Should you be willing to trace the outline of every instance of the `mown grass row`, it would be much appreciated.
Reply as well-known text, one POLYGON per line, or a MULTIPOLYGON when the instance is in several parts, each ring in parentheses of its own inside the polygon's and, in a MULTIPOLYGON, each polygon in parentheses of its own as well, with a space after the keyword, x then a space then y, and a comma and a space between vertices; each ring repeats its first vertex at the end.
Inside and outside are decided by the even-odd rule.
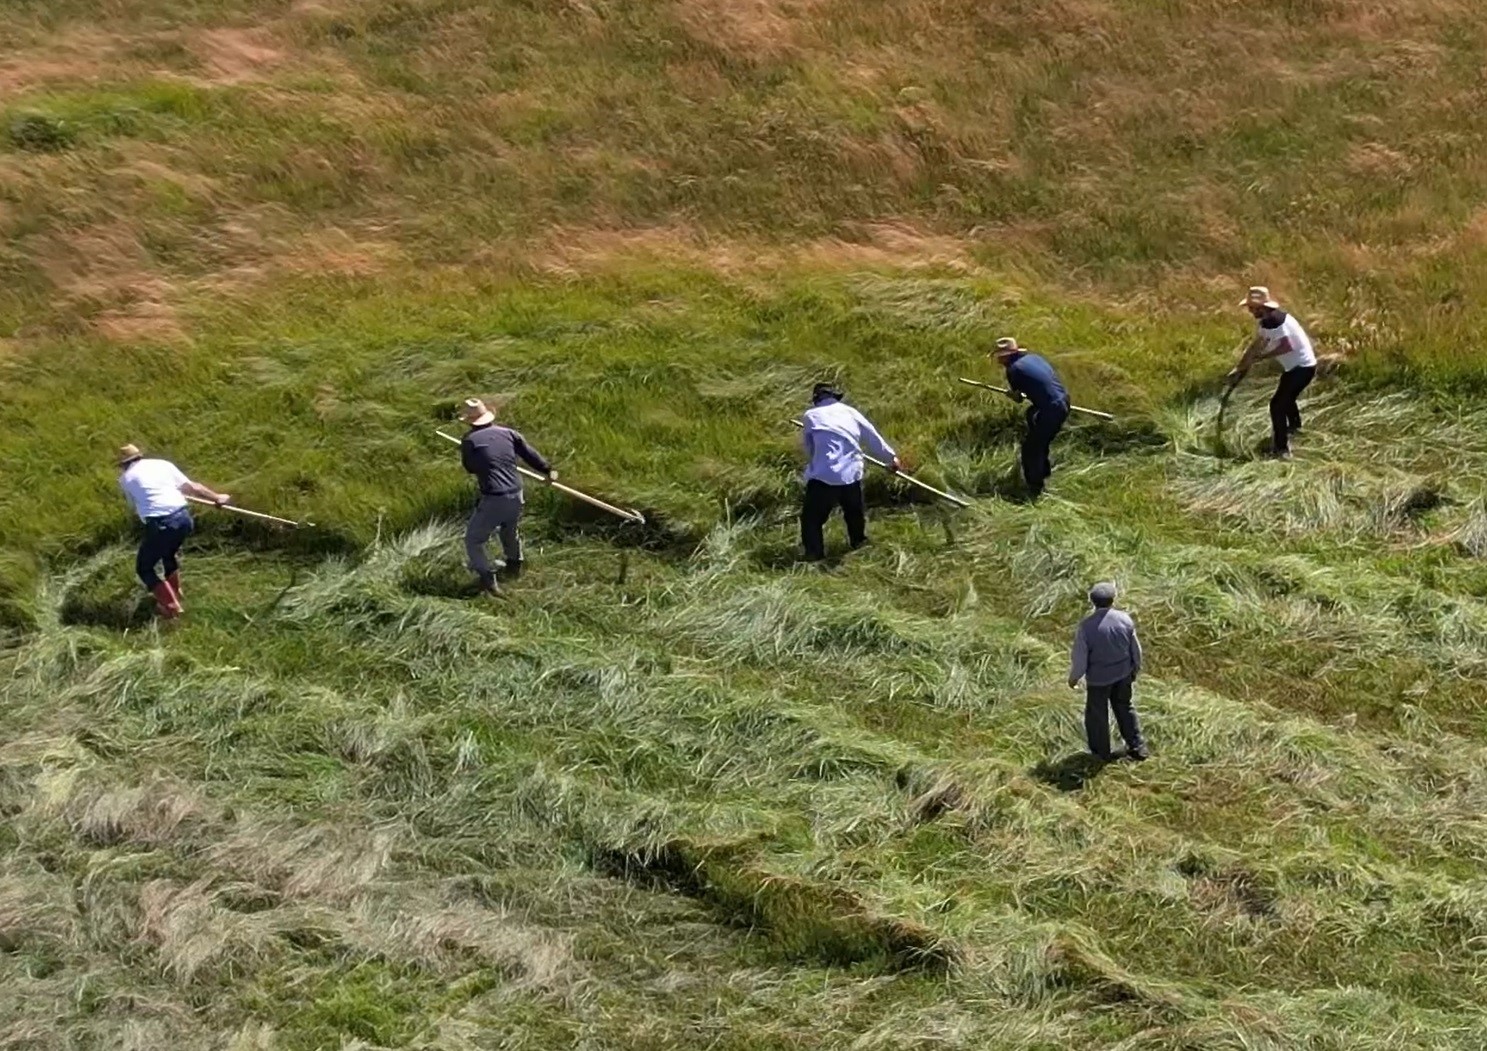
MULTIPOLYGON (((13 655, 6 807, 16 816, 6 884, 20 1032, 60 1010, 73 1037, 117 1032, 122 1020, 108 995, 87 1015, 60 1006, 79 975, 120 997, 147 978, 160 1009, 139 1031, 189 1047, 269 1025, 268 1046, 321 1047, 352 1036, 382 1046, 448 1046, 486 1026, 531 1043, 588 1039, 625 1046, 696 1046, 705 1037, 735 1047, 905 1046, 936 1036, 972 1047, 996 1040, 1164 1048, 1306 1041, 1313 1047, 1474 1047, 1479 958, 1482 784, 1474 667, 1451 657, 1451 640, 1475 615, 1469 563, 1353 545, 1351 528, 1320 516, 1307 543, 1287 552, 1276 520, 1234 528, 1208 507, 1130 522, 1085 453, 1066 460, 1062 496, 1035 508, 991 503, 942 530, 934 518, 880 509, 876 547, 825 576, 775 566, 791 525, 765 517, 714 530, 689 561, 543 532, 530 575, 504 606, 478 607, 448 596, 462 578, 453 525, 420 531, 325 565, 269 554, 259 567, 222 552, 196 560, 192 620, 171 637, 63 623, 88 591, 94 611, 133 600, 114 548, 42 594, 41 631, 13 655), (1153 677, 1141 694, 1157 760, 1095 772, 1080 762, 1076 701, 1058 687, 1064 636, 1086 580, 1109 572, 1121 579, 1147 633, 1153 677), (1298 649, 1297 602, 1364 625, 1314 681, 1270 663, 1298 649), (1357 703, 1414 651, 1425 688, 1356 721, 1357 703), (1193 634, 1218 627, 1225 651, 1207 659, 1193 634), (1409 559, 1441 563, 1433 585, 1410 575, 1409 559), (97 902, 78 912, 66 887, 86 886, 97 902)), ((1355 402, 1360 441, 1417 418, 1388 399, 1355 402)), ((1152 501, 1149 473, 1172 462, 1137 451, 1115 456, 1135 503, 1152 501)), ((1321 412, 1310 443, 1337 439, 1321 412)), ((1298 514, 1310 507, 1301 486, 1285 499, 1298 514)))

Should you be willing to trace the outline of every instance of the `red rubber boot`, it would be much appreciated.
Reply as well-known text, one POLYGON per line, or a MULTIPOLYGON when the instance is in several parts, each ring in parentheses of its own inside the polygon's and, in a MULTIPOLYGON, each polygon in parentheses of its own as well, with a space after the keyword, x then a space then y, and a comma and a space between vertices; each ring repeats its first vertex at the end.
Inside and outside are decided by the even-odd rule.
POLYGON ((173 593, 178 611, 183 612, 183 593, 181 585, 179 571, 169 575, 166 579, 173 593))
POLYGON ((182 608, 168 582, 162 582, 153 587, 152 591, 157 603, 157 615, 165 619, 174 619, 181 614, 182 608))

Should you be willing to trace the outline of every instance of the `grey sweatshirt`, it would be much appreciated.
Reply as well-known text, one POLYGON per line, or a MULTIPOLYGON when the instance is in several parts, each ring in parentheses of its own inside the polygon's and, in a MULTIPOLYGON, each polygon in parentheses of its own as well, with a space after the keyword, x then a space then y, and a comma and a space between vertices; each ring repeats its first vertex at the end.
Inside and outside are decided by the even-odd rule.
POLYGON ((1097 609, 1082 620, 1077 628, 1072 646, 1070 680, 1085 678, 1090 686, 1108 686, 1139 675, 1141 666, 1142 652, 1133 621, 1126 613, 1112 608, 1097 609))

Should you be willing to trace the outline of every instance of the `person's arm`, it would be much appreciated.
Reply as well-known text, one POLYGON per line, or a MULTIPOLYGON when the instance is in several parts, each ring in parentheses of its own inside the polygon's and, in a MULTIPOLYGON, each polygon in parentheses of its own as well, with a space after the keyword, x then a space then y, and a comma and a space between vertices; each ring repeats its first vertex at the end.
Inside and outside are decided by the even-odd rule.
POLYGON ((901 463, 894 449, 887 444, 873 424, 861 412, 854 410, 854 414, 859 427, 864 444, 868 446, 872 455, 887 462, 891 470, 896 471, 901 470, 901 463))
POLYGON ((1231 380, 1244 376, 1258 361, 1264 360, 1263 350, 1266 342, 1263 336, 1257 334, 1246 347, 1235 366, 1228 375, 1231 380))
POLYGON ((801 443, 807 465, 811 463, 814 457, 814 432, 810 425, 811 421, 808 415, 801 419, 801 443))
POLYGON ((1075 633, 1071 653, 1071 663, 1068 679, 1068 683, 1071 689, 1076 688, 1087 672, 1088 658, 1088 649, 1082 620, 1075 633))
POLYGON ((461 442, 460 452, 463 468, 468 473, 477 475, 481 473, 481 467, 477 460, 475 446, 470 437, 466 436, 461 442))
POLYGON ((1272 348, 1258 352, 1255 356, 1255 362, 1268 360, 1279 357, 1292 352, 1293 348, 1289 336, 1283 336, 1272 348))
POLYGON ((191 496, 219 505, 223 505, 231 502, 231 495, 224 493, 220 493, 189 479, 177 470, 178 479, 177 483, 179 491, 186 495, 191 496))
POLYGON ((513 448, 517 455, 533 469, 544 475, 549 483, 556 480, 557 472, 553 470, 549 462, 530 446, 519 432, 512 431, 513 448))
POLYGON ((1009 367, 1005 374, 1007 382, 1006 396, 1017 403, 1022 403, 1026 397, 1025 392, 1020 389, 1021 376, 1019 372, 1009 367))
POLYGON ((1132 678, 1133 682, 1139 675, 1142 669, 1143 651, 1133 622, 1130 637, 1130 657, 1132 664, 1132 678))

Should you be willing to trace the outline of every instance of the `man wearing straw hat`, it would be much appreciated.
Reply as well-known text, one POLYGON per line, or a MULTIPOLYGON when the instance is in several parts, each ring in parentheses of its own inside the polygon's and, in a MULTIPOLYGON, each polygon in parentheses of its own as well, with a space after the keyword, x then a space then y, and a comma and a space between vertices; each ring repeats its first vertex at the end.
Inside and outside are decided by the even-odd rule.
POLYGON ((1141 670, 1142 652, 1134 623, 1128 614, 1113 608, 1117 593, 1116 584, 1101 581, 1091 588, 1089 596, 1093 611, 1080 622, 1074 637, 1068 681, 1071 689, 1077 688, 1081 678, 1086 684, 1085 727, 1089 751, 1101 760, 1111 761, 1109 721, 1112 710, 1129 757, 1137 761, 1148 759, 1148 753, 1133 700, 1133 684, 1141 670))
POLYGON ((480 591, 489 595, 500 592, 486 549, 486 544, 494 532, 499 534, 503 550, 506 575, 513 579, 520 574, 523 556, 519 525, 523 510, 523 490, 517 466, 518 458, 553 482, 558 476, 548 462, 530 446, 518 431, 494 424, 495 416, 481 400, 472 398, 464 402, 461 417, 470 427, 461 444, 462 463, 466 471, 476 477, 480 496, 475 509, 467 523, 465 543, 469 569, 478 576, 480 591))
POLYGON ((1068 394, 1051 365, 1041 356, 1027 352, 1011 336, 997 339, 993 353, 995 361, 1005 369, 1009 397, 1018 402, 1028 401, 1027 428, 1020 450, 1021 467, 1029 494, 1034 500, 1040 496, 1054 467, 1048 451, 1071 412, 1068 394))
POLYGON ((1257 334, 1227 378, 1235 385, 1255 363, 1271 359, 1278 360, 1282 369, 1280 381, 1269 405, 1273 433, 1271 455, 1279 459, 1290 459, 1290 436, 1302 428, 1302 420, 1297 403, 1300 395, 1315 378, 1317 361, 1311 341, 1301 324, 1274 300, 1265 286, 1252 286, 1241 303, 1257 321, 1257 334))
POLYGON ((228 504, 232 498, 191 480, 172 463, 163 459, 145 457, 137 446, 130 444, 120 448, 118 463, 121 469, 119 484, 144 526, 144 534, 137 554, 136 571, 142 583, 155 597, 158 616, 172 620, 182 613, 178 552, 195 527, 185 497, 189 496, 220 505, 228 504))
POLYGON ((863 445, 867 445, 871 454, 887 462, 891 471, 902 469, 895 451, 886 443, 872 423, 856 409, 844 403, 842 391, 830 383, 816 383, 812 392, 812 406, 802 417, 802 444, 808 462, 804 474, 805 488, 800 519, 802 543, 807 559, 818 562, 825 558, 824 526, 834 509, 840 506, 852 550, 866 544, 863 445))

